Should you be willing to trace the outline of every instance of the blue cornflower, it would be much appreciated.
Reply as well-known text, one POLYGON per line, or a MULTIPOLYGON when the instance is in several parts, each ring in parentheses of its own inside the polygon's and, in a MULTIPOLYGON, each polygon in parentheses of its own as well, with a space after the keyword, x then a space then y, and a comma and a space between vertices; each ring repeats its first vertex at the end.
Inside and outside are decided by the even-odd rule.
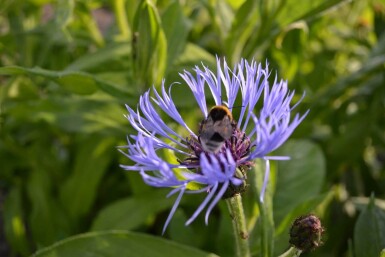
MULTIPOLYGON (((121 151, 136 164, 131 166, 121 165, 125 170, 138 171, 146 184, 156 187, 167 187, 172 188, 168 196, 178 193, 177 198, 165 223, 163 230, 164 232, 185 193, 203 193, 207 196, 191 217, 186 223, 188 226, 206 208, 205 220, 207 225, 209 215, 211 211, 221 198, 230 197, 242 190, 246 177, 247 170, 251 167, 256 158, 264 159, 266 166, 264 181, 260 196, 262 202, 269 174, 269 160, 288 160, 288 156, 270 156, 269 154, 283 144, 305 117, 307 112, 301 116, 297 113, 291 120, 291 113, 296 105, 291 107, 290 103, 294 95, 294 91, 288 91, 287 81, 278 81, 276 76, 272 87, 268 80, 270 74, 267 63, 264 69, 260 63, 242 60, 231 71, 225 60, 221 61, 217 57, 217 70, 216 74, 206 67, 200 68, 196 66, 194 75, 187 71, 180 74, 194 96, 205 119, 201 123, 198 131, 189 127, 180 114, 172 99, 171 92, 172 87, 179 83, 172 84, 167 91, 163 80, 160 94, 154 87, 151 92, 155 95, 150 98, 150 90, 144 93, 140 98, 136 111, 127 105, 127 118, 138 134, 128 136, 127 151, 121 151), (213 150, 209 150, 202 140, 203 135, 207 134, 204 130, 208 123, 210 112, 207 105, 205 91, 206 87, 211 94, 216 106, 225 106, 224 109, 230 112, 234 106, 236 99, 240 98, 239 117, 233 117, 229 114, 226 121, 228 137, 222 137, 218 134, 212 137, 213 150), (174 130, 160 117, 165 114, 185 129, 186 134, 182 136, 174 130), (176 160, 171 163, 162 157, 162 150, 173 151, 176 160), (257 102, 260 107, 256 108, 257 102), (191 186, 193 184, 201 187, 191 186)), ((217 120, 212 119, 212 126, 218 125, 217 120)))

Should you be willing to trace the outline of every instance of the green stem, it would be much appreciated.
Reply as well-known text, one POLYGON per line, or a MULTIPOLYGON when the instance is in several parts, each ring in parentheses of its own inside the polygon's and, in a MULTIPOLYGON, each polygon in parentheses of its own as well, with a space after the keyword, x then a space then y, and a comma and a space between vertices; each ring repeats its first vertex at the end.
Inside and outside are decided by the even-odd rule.
POLYGON ((236 257, 250 257, 249 241, 248 240, 249 235, 247 229, 245 217, 242 203, 242 199, 240 195, 241 194, 237 194, 231 198, 225 199, 232 219, 233 228, 235 236, 236 245, 237 253, 236 257))
POLYGON ((297 249, 294 247, 290 247, 290 249, 281 255, 277 257, 299 257, 301 255, 302 251, 298 249, 297 249))
POLYGON ((125 9, 125 0, 115 0, 114 3, 115 14, 117 22, 118 28, 119 28, 121 37, 125 40, 129 39, 130 37, 130 31, 129 26, 127 21, 127 17, 125 9))

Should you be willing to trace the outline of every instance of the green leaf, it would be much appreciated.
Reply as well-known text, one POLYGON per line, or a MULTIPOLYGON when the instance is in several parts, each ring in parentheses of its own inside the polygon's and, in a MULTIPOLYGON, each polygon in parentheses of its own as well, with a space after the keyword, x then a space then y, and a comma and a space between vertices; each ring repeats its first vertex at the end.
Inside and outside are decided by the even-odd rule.
POLYGON ((54 80, 56 81, 56 82, 68 90, 75 93, 80 94, 90 94, 94 93, 97 89, 96 84, 94 80, 91 76, 89 76, 75 72, 73 73, 66 74, 63 76, 61 76, 54 80))
POLYGON ((231 23, 233 20, 234 13, 231 7, 228 2, 229 1, 205 1, 205 6, 210 16, 211 20, 211 25, 216 35, 214 36, 218 37, 218 43, 220 44, 223 40, 224 37, 228 32, 231 26, 231 23))
POLYGON ((285 1, 285 3, 280 10, 279 14, 277 15, 276 20, 278 22, 283 26, 296 21, 304 19, 313 19, 319 15, 323 14, 326 11, 330 9, 335 8, 341 4, 351 2, 347 0, 317 0, 313 1, 301 0, 288 0, 290 1, 285 1))
POLYGON ((78 152, 76 154, 75 164, 72 175, 65 181, 61 187, 60 196, 62 202, 68 212, 75 220, 85 216, 93 205, 97 194, 97 190, 102 178, 111 159, 111 154, 114 150, 114 144, 115 142, 113 138, 106 138, 94 135, 86 138, 86 140, 79 140, 78 152))
MULTIPOLYGON (((375 84, 370 85, 367 78, 377 76, 383 68, 385 61, 385 34, 378 42, 376 46, 372 50, 369 57, 359 69, 352 73, 347 74, 349 75, 339 77, 337 81, 328 87, 327 86, 327 90, 318 90, 319 94, 314 95, 313 101, 315 106, 321 105, 325 105, 329 103, 330 99, 335 99, 339 97, 354 85, 359 84, 362 89, 362 95, 369 90, 368 86, 373 87, 377 85, 375 84)), ((382 76, 381 79, 382 82, 382 76)))
POLYGON ((35 101, 19 101, 16 105, 14 101, 9 101, 2 106, 6 114, 13 117, 12 126, 18 126, 25 123, 32 123, 38 126, 42 122, 59 129, 66 133, 79 132, 87 134, 94 133, 114 134, 125 135, 127 132, 127 122, 122 115, 125 111, 121 105, 103 100, 99 100, 71 97, 64 97, 57 94, 53 94, 48 98, 35 101))
POLYGON ((160 84, 165 73, 167 61, 167 43, 165 35, 161 25, 161 21, 155 5, 149 0, 143 0, 135 13, 134 26, 133 53, 134 63, 134 70, 136 75, 141 81, 142 87, 148 87, 155 83, 156 85, 160 84))
POLYGON ((186 46, 185 50, 181 56, 179 56, 177 65, 180 66, 185 67, 189 67, 194 68, 197 64, 202 63, 210 67, 215 67, 216 61, 215 56, 211 54, 206 50, 198 45, 190 43, 189 42, 186 46))
POLYGON ((385 257, 385 250, 384 248, 381 252, 380 257, 385 257))
POLYGON ((167 39, 167 67, 171 66, 182 52, 186 44, 187 35, 188 35, 191 25, 183 14, 183 11, 180 5, 179 1, 174 1, 165 11, 162 16, 162 25, 165 35, 167 39))
POLYGON ((59 85, 73 93, 83 95, 88 95, 93 93, 100 89, 105 92, 111 95, 121 98, 128 97, 126 92, 119 90, 117 86, 113 85, 85 72, 71 71, 53 71, 42 69, 38 67, 32 68, 27 68, 16 66, 9 66, 5 67, 0 67, 0 75, 28 75, 41 76, 47 79, 49 79, 59 84, 59 85))
POLYGON ((255 28, 259 22, 260 18, 259 12, 257 7, 258 5, 257 1, 253 0, 246 0, 243 4, 237 11, 233 20, 231 28, 225 41, 227 55, 230 59, 230 63, 231 63, 240 59, 245 45, 252 34, 255 33, 255 28))
POLYGON ((87 30, 88 34, 88 37, 90 37, 96 45, 100 47, 104 46, 105 42, 101 32, 98 27, 97 24, 96 19, 95 19, 93 14, 92 13, 92 7, 88 4, 85 2, 81 1, 76 3, 76 10, 75 8, 76 19, 79 19, 83 25, 87 30))
POLYGON ((216 255, 203 252, 203 251, 160 238, 143 234, 124 231, 106 231, 104 232, 95 232, 78 235, 59 242, 47 248, 41 250, 32 256, 33 257, 112 257, 135 257, 139 256, 144 257, 160 257, 167 256, 171 257, 175 256, 192 257, 209 256, 214 257, 216 255))
POLYGON ((187 44, 182 54, 178 56, 175 66, 174 70, 169 71, 167 75, 166 81, 177 81, 182 83, 181 91, 177 89, 180 87, 173 87, 173 100, 177 106, 188 106, 190 107, 196 104, 194 97, 187 96, 185 95, 190 93, 184 90, 185 82, 183 82, 179 74, 182 70, 188 70, 190 71, 194 69, 197 64, 203 64, 208 67, 212 68, 216 67, 216 61, 215 56, 210 53, 206 50, 198 45, 190 43, 187 44))
MULTIPOLYGON (((355 205, 358 210, 362 211, 368 207, 366 206, 370 203, 371 199, 370 197, 351 197, 350 199, 355 205)), ((385 210, 385 200, 377 199, 375 199, 374 203, 377 207, 378 208, 383 210, 384 212, 385 210)))
POLYGON ((75 1, 73 0, 60 0, 58 1, 57 10, 58 8, 57 13, 55 16, 55 22, 60 25, 60 27, 61 29, 66 30, 71 21, 73 17, 73 13, 75 6, 75 1))
MULTIPOLYGON (((185 224, 188 219, 187 215, 181 210, 179 209, 178 208, 173 216, 172 221, 167 229, 167 234, 169 235, 170 239, 176 242, 184 244, 187 244, 191 246, 198 247, 202 244, 199 244, 202 242, 202 238, 199 238, 199 232, 198 234, 196 230, 194 230, 192 226, 186 226, 185 224)), ((230 223, 231 225, 231 220, 230 223)))
POLYGON ((378 257, 381 251, 385 246, 385 212, 377 207, 374 202, 374 198, 373 196, 366 209, 361 213, 356 223, 354 230, 354 244, 355 256, 378 257))
POLYGON ((276 186, 277 190, 274 196, 274 219, 278 224, 297 206, 317 196, 319 193, 323 184, 325 177, 326 168, 325 159, 321 149, 316 144, 303 140, 290 140, 274 154, 276 155, 283 156, 289 156, 291 159, 287 161, 281 161, 277 162, 278 168, 277 182, 276 186))
POLYGON ((170 208, 173 204, 175 199, 170 198, 166 198, 166 194, 159 193, 159 189, 154 193, 136 197, 131 197, 120 200, 109 205, 100 211, 93 223, 91 230, 95 231, 97 230, 122 229, 131 230, 147 222, 150 217, 163 210, 170 208))
POLYGON ((4 231, 7 241, 15 252, 24 256, 28 256, 31 252, 31 248, 28 237, 26 231, 25 216, 24 218, 25 207, 22 200, 22 194, 20 186, 14 186, 9 193, 3 207, 3 213, 4 231))
MULTIPOLYGON (((285 217, 280 224, 277 225, 276 234, 277 236, 282 234, 293 222, 296 218, 300 216, 311 212, 329 196, 331 196, 328 194, 323 194, 310 199, 297 206, 289 213, 285 217)), ((288 240, 285 241, 288 242, 288 240)), ((333 194, 332 192, 331 195, 333 194)))
POLYGON ((53 182, 50 178, 50 171, 44 169, 44 167, 38 167, 37 169, 32 171, 28 183, 27 188, 29 199, 31 203, 31 210, 29 213, 29 223, 33 239, 36 244, 40 246, 47 246, 64 237, 69 235, 71 230, 69 221, 59 202, 55 200, 55 196, 53 193, 53 182), (41 224, 45 224, 43 228, 41 224))
MULTIPOLYGON (((71 70, 75 71, 76 70, 96 70, 101 69, 106 70, 105 64, 109 62, 127 58, 127 56, 131 54, 131 45, 127 43, 116 43, 102 48, 95 52, 90 53, 82 56, 77 59, 66 68, 67 71, 71 70)), ((112 67, 108 65, 109 69, 112 67)))

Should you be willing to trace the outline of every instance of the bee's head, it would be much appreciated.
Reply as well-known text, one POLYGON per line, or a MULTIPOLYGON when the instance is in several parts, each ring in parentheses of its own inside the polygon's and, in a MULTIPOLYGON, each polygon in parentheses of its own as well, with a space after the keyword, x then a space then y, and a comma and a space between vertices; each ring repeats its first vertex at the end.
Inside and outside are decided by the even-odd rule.
POLYGON ((217 105, 219 106, 214 106, 210 111, 208 115, 210 117, 211 117, 214 122, 222 120, 227 116, 232 120, 232 114, 228 107, 227 107, 223 105, 217 105))

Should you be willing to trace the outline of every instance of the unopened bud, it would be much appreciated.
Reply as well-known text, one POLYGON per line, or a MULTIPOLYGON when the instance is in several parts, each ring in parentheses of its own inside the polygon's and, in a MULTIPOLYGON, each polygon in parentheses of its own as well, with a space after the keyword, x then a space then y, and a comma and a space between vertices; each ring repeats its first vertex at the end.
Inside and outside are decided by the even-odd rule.
POLYGON ((311 215, 302 216, 296 219, 293 224, 290 230, 290 238, 289 242, 295 247, 300 250, 304 251, 308 251, 313 250, 318 247, 322 244, 322 234, 324 231, 323 227, 322 227, 320 219, 314 215, 310 214, 311 215))

